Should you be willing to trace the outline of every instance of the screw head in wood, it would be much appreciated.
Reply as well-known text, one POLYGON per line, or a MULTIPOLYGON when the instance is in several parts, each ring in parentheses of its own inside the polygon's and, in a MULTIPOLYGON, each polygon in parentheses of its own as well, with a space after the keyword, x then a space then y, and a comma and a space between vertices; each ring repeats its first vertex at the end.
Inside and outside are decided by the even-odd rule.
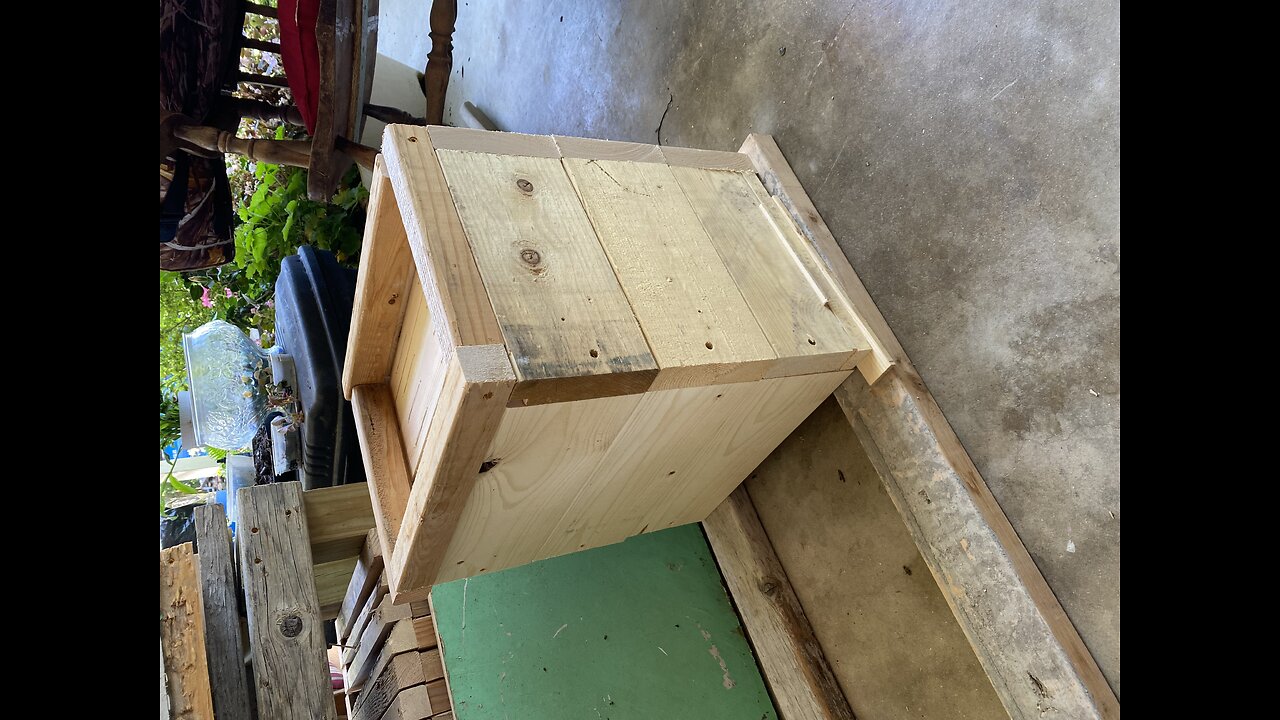
POLYGON ((539 252, 533 249, 525 249, 520 252, 520 257, 522 261, 529 265, 534 266, 539 264, 541 259, 539 252))
POLYGON ((533 189, 532 183, 526 179, 521 178, 517 180, 516 185, 522 192, 527 193, 532 193, 533 189))

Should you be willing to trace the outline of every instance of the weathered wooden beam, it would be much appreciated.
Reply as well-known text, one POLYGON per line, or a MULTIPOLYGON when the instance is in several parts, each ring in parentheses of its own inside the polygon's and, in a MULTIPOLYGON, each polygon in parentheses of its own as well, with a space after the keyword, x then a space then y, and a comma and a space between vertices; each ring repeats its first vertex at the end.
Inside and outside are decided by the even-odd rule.
POLYGON ((702 524, 725 582, 731 593, 782 720, 854 720, 854 714, 831 669, 754 508, 746 487, 742 484, 702 524))
POLYGON ((248 684, 245 672, 235 568, 232 553, 231 539, 224 507, 220 504, 198 506, 194 511, 205 628, 205 640, 214 710, 219 720, 248 720, 252 718, 248 684))
POLYGON ((853 304, 863 333, 873 342, 873 352, 834 394, 859 438, 1009 715, 1016 720, 1038 720, 1051 710, 1060 717, 1113 719, 1121 716, 1118 699, 936 403, 808 197, 771 136, 751 134, 740 150, 751 158, 766 190, 776 197, 853 304))
POLYGON ((238 535, 240 567, 246 598, 259 717, 281 720, 335 720, 335 708, 328 669, 323 628, 312 570, 312 557, 308 536, 308 524, 300 483, 290 482, 239 489, 238 535))
POLYGON ((191 542, 160 551, 160 583, 161 649, 169 685, 171 717, 177 720, 204 720, 214 716, 204 637, 205 629, 198 569, 191 542))

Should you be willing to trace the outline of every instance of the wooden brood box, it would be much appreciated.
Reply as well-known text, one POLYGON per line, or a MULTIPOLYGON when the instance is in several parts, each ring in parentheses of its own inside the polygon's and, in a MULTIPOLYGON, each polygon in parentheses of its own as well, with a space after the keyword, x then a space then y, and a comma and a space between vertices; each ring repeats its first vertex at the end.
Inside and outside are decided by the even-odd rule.
POLYGON ((778 203, 763 189, 746 155, 583 139, 393 125, 387 128, 373 185, 343 385, 354 406, 392 592, 399 601, 422 599, 433 584, 623 540, 636 534, 704 519, 868 354, 870 346, 848 301, 778 203))

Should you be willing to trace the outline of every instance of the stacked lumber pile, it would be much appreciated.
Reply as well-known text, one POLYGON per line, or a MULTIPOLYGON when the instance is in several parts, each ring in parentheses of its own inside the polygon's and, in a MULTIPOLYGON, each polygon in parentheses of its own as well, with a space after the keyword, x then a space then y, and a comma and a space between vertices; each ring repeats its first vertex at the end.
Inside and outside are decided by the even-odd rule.
MULTIPOLYGON (((240 489, 238 531, 233 547, 224 507, 216 504, 195 508, 196 541, 160 551, 161 677, 162 719, 237 720, 325 720, 348 717, 346 693, 333 690, 326 655, 324 623, 346 612, 345 618, 359 619, 359 608, 342 608, 348 587, 358 587, 365 601, 381 571, 381 560, 372 558, 378 546, 367 491, 363 485, 303 491, 297 482, 240 489)), ((392 614, 379 612, 376 603, 371 616, 389 630, 392 614)), ((434 632, 427 627, 431 647, 435 646, 434 632)), ((400 614, 411 616, 407 605, 400 614)))
POLYGON ((385 574, 382 549, 376 532, 370 532, 344 597, 335 625, 341 650, 347 716, 353 720, 423 720, 430 718, 453 719, 438 640, 428 602, 393 604, 385 574))

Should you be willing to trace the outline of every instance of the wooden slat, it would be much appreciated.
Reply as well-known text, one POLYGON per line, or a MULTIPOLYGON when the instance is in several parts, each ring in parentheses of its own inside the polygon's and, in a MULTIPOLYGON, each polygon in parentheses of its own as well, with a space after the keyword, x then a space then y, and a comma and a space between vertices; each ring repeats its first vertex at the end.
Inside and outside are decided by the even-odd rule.
POLYGON ((517 157, 440 149, 440 162, 499 322, 517 379, 522 383, 511 400, 529 404, 633 393, 647 389, 658 369, 636 319, 560 161, 543 157, 517 157))
POLYGON ((782 202, 803 235, 811 241, 857 310, 865 334, 875 343, 874 359, 858 365, 864 377, 853 376, 834 392, 923 556, 1011 718, 1042 718, 1048 698, 1057 715, 1068 717, 1113 719, 1120 716, 1120 705, 1097 665, 928 390, 910 362, 770 136, 752 134, 743 146, 769 190, 782 202))
POLYGON ((314 563, 324 563, 359 555, 368 531, 375 523, 369 492, 364 483, 350 484, 306 491, 303 495, 307 516, 307 526, 310 532, 310 550, 314 563))
POLYGON ((388 662, 397 655, 413 651, 426 650, 436 647, 437 642, 432 618, 408 618, 408 606, 385 603, 379 610, 385 610, 387 618, 398 617, 395 621, 375 618, 365 630, 360 649, 348 668, 347 679, 352 689, 361 690, 373 671, 381 671, 382 659, 388 662))
POLYGON ((869 383, 873 383, 890 365, 907 359, 904 351, 801 185, 771 135, 750 134, 739 151, 753 161, 753 171, 757 173, 767 193, 778 200, 788 212, 797 227, 826 266, 855 309, 855 318, 863 335, 871 344, 871 355, 859 363, 860 370, 869 383))
POLYGON ((259 716, 282 720, 334 719, 335 713, 325 651, 324 634, 311 569, 312 557, 308 535, 308 522, 300 483, 292 482, 239 489, 238 499, 238 535, 240 568, 246 597, 259 716))
POLYGON ((432 317, 439 319, 435 326, 446 346, 501 345, 502 336, 462 226, 428 134, 421 126, 388 125, 385 130, 382 149, 417 271, 432 317))
POLYGON ((850 373, 842 372, 765 380, 759 382, 648 392, 618 435, 627 441, 614 443, 536 556, 548 557, 613 543, 637 534, 702 520, 850 373))
POLYGON ((397 694, 382 717, 386 720, 424 720, 432 717, 434 713, 428 688, 424 685, 418 685, 404 690, 397 694))
POLYGON ((410 284, 416 281, 413 259, 393 191, 385 173, 385 163, 380 155, 375 162, 354 301, 342 381, 345 396, 350 400, 354 386, 370 383, 384 383, 389 376, 405 311, 410 284))
POLYGON ((653 145, 575 137, 552 136, 563 158, 577 158, 655 163, 665 164, 666 162, 660 147, 653 145))
POLYGON ((194 516, 199 552, 197 556, 201 583, 205 633, 205 643, 214 710, 219 720, 248 720, 252 717, 248 684, 245 672, 237 587, 231 540, 224 507, 220 504, 209 504, 195 507, 194 516))
POLYGON ((661 151, 666 163, 671 166, 682 166, 705 169, 741 172, 754 172, 754 167, 750 159, 741 153, 669 146, 662 146, 661 151))
POLYGON ((867 356, 872 356, 872 343, 864 334, 857 310, 811 244, 801 236, 790 216, 776 198, 764 194, 757 197, 773 221, 780 234, 790 247, 803 268, 829 302, 828 306, 839 319, 853 338, 855 347, 859 348, 840 369, 853 369, 866 361, 867 356))
POLYGON ((444 582, 542 559, 541 550, 557 530, 557 525, 602 460, 639 403, 642 395, 622 396, 507 409, 487 457, 495 461, 475 482, 442 563, 436 582, 444 582))
POLYGON ((214 715, 205 646, 205 628, 198 569, 191 542, 160 551, 160 587, 161 643, 163 663, 168 679, 171 717, 184 720, 206 720, 214 715))
POLYGON ((560 152, 554 139, 550 136, 534 135, 506 132, 486 131, 433 125, 427 128, 433 146, 438 150, 448 150, 496 154, 500 155, 551 158, 560 158, 560 152))
POLYGON ((856 353, 865 350, 856 346, 854 337, 829 307, 829 301, 805 270, 774 224, 751 186, 760 184, 753 174, 724 172, 678 166, 672 171, 690 200, 701 222, 778 356, 778 365, 767 376, 793 375, 838 370, 856 353))
POLYGON ((372 680, 366 684, 355 707, 353 718, 381 718, 397 694, 407 688, 444 678, 444 673, 438 649, 408 652, 394 656, 379 672, 370 675, 372 680))
POLYGON ((353 690, 361 690, 384 644, 400 620, 410 619, 410 613, 408 605, 394 605, 389 597, 383 600, 372 614, 368 624, 362 632, 354 652, 349 647, 343 654, 343 659, 348 664, 347 687, 353 690))
POLYGON ((320 564, 313 567, 312 572, 321 620, 333 620, 337 618, 347 589, 359 559, 352 557, 320 564))
POLYGON ((340 655, 343 667, 349 666, 359 648, 359 644, 364 631, 370 621, 374 616, 375 612, 389 592, 389 588, 385 580, 385 574, 380 576, 374 588, 359 610, 344 642, 340 655))
POLYGON ((375 588, 381 577, 384 561, 381 543, 376 530, 370 530, 346 591, 335 624, 336 635, 339 643, 344 642, 347 638, 356 615, 375 588))
POLYGON ((434 322, 422 291, 415 281, 410 291, 399 344, 393 362, 389 387, 391 391, 409 475, 415 470, 427 443, 426 434, 443 385, 445 372, 452 353, 451 349, 442 345, 434 329, 434 322))
POLYGON ((565 159, 564 164, 660 369, 652 390, 758 380, 778 358, 671 171, 665 164, 588 159, 565 159))
MULTIPOLYGON (((501 419, 514 379, 504 354, 496 353, 487 360, 477 352, 472 356, 460 351, 450 362, 443 391, 429 430, 430 445, 423 451, 397 539, 386 563, 393 596, 398 603, 424 599, 433 584, 467 498, 471 492, 501 419)), ((463 348, 463 350, 484 352, 485 348, 463 348)))
POLYGON ((745 486, 739 486, 702 524, 725 582, 730 591, 781 718, 785 720, 854 720, 854 714, 833 673, 755 511, 745 486))
POLYGON ((382 551, 384 565, 393 553, 410 493, 410 476, 406 464, 400 430, 389 389, 384 385, 363 385, 355 388, 352 398, 352 408, 359 430, 358 434, 367 480, 367 495, 371 500, 376 531, 382 551))

